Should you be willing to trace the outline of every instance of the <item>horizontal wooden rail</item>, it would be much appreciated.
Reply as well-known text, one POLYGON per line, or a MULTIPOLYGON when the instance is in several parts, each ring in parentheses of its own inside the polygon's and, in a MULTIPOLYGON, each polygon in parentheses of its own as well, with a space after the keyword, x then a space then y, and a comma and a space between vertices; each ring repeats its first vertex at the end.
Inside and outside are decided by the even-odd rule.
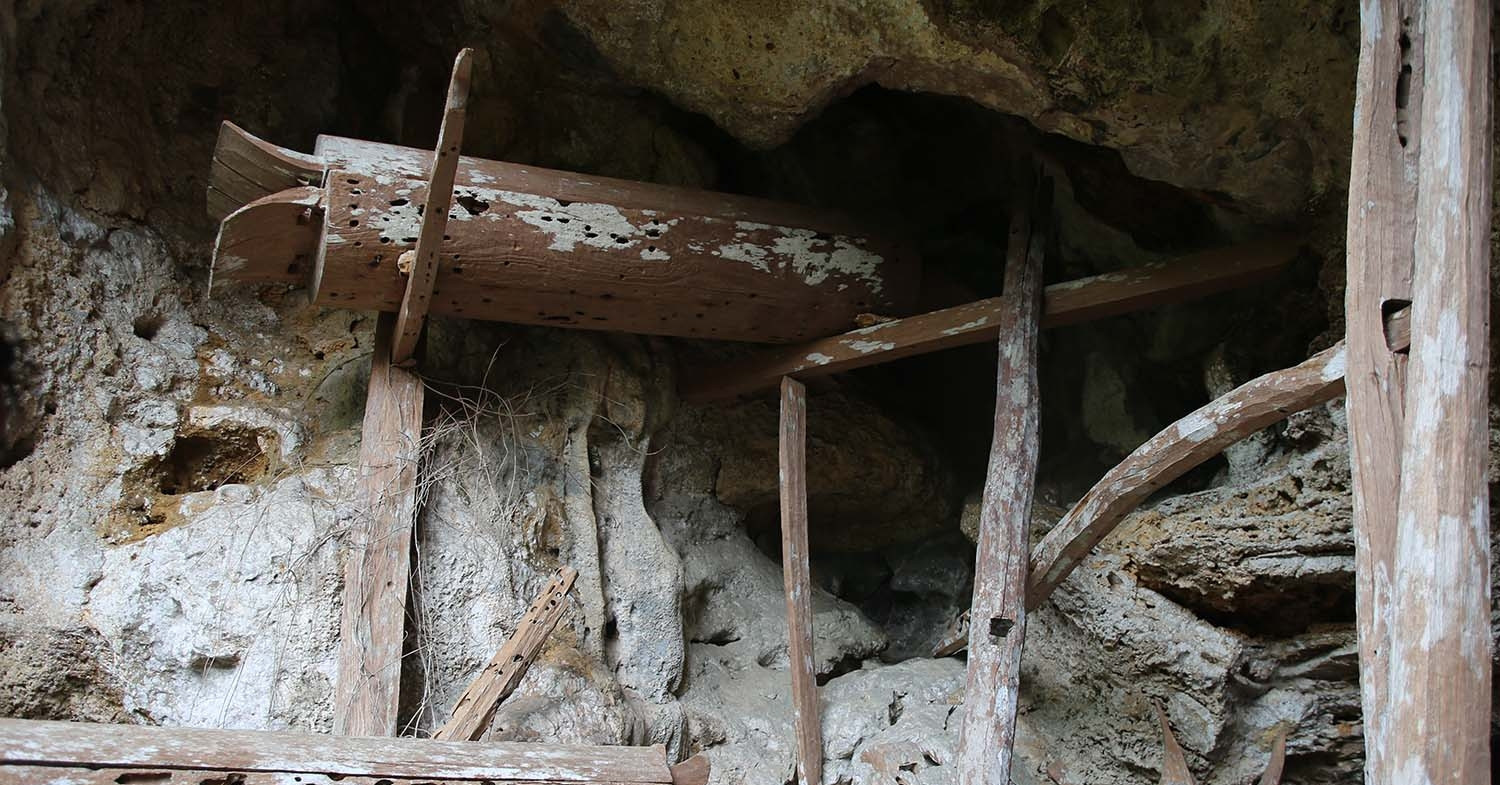
POLYGON ((14 774, 22 767, 58 767, 72 769, 182 770, 257 773, 312 774, 330 778, 359 777, 507 783, 672 783, 663 747, 615 747, 545 744, 443 741, 403 738, 344 737, 275 731, 233 731, 0 719, 0 782, 21 782, 14 774))
MULTIPOLYGON (((784 376, 808 379, 964 345, 998 340, 1001 297, 989 299, 871 326, 793 346, 766 350, 755 356, 702 370, 687 376, 680 390, 683 399, 702 402, 755 392, 774 386, 784 376)), ((1172 262, 1152 264, 1048 286, 1044 291, 1042 327, 1057 327, 1188 300, 1266 280, 1294 258, 1299 244, 1286 236, 1254 243, 1199 253, 1172 262)))

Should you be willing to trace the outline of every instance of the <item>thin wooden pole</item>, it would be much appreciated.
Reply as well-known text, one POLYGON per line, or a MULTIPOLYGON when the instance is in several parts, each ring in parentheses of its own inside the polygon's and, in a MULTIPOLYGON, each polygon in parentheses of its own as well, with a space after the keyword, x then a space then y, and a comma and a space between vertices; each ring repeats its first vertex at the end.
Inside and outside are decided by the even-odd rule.
POLYGON ((412 529, 417 512, 416 493, 424 388, 421 380, 412 370, 391 364, 390 355, 396 319, 394 314, 381 314, 377 324, 359 457, 358 491, 362 509, 350 533, 351 552, 345 562, 341 628, 334 699, 334 733, 353 736, 396 736, 402 649, 404 638, 412 529))
POLYGON ((1361 692, 1366 743, 1365 780, 1374 784, 1394 781, 1385 761, 1387 660, 1389 644, 1392 579, 1400 485, 1406 355, 1388 345, 1383 316, 1388 310, 1411 300, 1419 110, 1422 97, 1421 27, 1418 0, 1378 0, 1360 5, 1362 37, 1358 68, 1347 229, 1346 329, 1347 333, 1347 404, 1351 458, 1356 569, 1356 600, 1361 692))
POLYGON ((780 490, 783 570, 789 629, 789 669, 791 673, 794 722, 798 753, 797 776, 801 785, 817 785, 821 782, 822 760, 821 732, 815 676, 810 573, 808 557, 807 515, 805 474, 806 408, 805 386, 792 378, 784 378, 781 385, 780 430, 780 490))
POLYGON ((1023 202, 1012 217, 1005 272, 1003 306, 1000 317, 999 367, 993 440, 983 497, 971 616, 965 711, 959 745, 959 781, 964 785, 1008 785, 1015 731, 1020 662, 1025 630, 1025 592, 1028 568, 1028 532, 1038 457, 1038 399, 1037 362, 1041 307, 1041 251, 1044 233, 1033 227, 1040 214, 1034 216, 1023 202))
POLYGON ((1484 783, 1490 780, 1491 668, 1488 458, 1489 281, 1492 167, 1491 3, 1487 0, 1440 0, 1423 6, 1423 84, 1413 287, 1411 359, 1407 384, 1398 528, 1391 599, 1387 735, 1379 741, 1395 783, 1484 783))

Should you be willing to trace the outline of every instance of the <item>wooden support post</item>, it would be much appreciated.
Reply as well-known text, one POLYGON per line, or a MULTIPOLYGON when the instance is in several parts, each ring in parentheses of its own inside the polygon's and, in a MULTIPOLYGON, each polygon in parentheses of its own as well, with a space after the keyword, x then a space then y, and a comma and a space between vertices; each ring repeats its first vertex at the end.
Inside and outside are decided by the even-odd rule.
MULTIPOLYGON (((783 375, 805 380, 960 346, 998 340, 1004 299, 996 297, 875 325, 787 347, 765 350, 749 357, 694 372, 686 377, 679 392, 685 400, 702 402, 756 392, 774 386, 783 375)), ((1049 286, 1044 290, 1042 328, 1058 327, 1183 301, 1268 280, 1296 256, 1298 244, 1285 236, 1264 241, 1195 254, 1172 262, 1146 265, 1126 271, 1103 274, 1049 286)))
POLYGON ((673 783, 662 746, 644 747, 453 741, 401 738, 352 738, 284 731, 239 731, 0 719, 0 784, 49 782, 23 776, 41 769, 64 774, 53 781, 73 783, 262 783, 318 783, 330 780, 373 785, 376 780, 413 785, 438 782, 536 785, 547 783, 673 783), (92 778, 90 770, 125 770, 106 780, 92 778), (213 777, 192 777, 192 772, 217 774, 213 777))
POLYGON ((516 688, 566 610, 566 595, 577 577, 577 571, 564 566, 532 604, 517 624, 515 631, 460 697, 449 720, 432 737, 436 739, 477 740, 488 726, 497 708, 516 688))
POLYGON ((1422 94, 1421 18, 1416 0, 1379 0, 1361 5, 1362 36, 1357 76, 1347 228, 1347 277, 1345 312, 1348 353, 1347 409, 1350 441, 1356 571, 1356 608, 1364 730, 1366 741, 1365 780, 1374 784, 1395 781, 1384 760, 1386 731, 1390 610, 1401 466, 1401 439, 1406 355, 1388 345, 1382 320, 1387 310, 1411 302, 1418 125, 1422 94))
POLYGON ((411 370, 390 363, 396 316, 384 313, 378 319, 359 455, 358 497, 362 507, 349 535, 352 551, 345 562, 341 628, 334 699, 334 729, 337 734, 353 736, 396 736, 402 649, 405 628, 411 535, 417 511, 416 491, 424 393, 422 380, 411 370))
POLYGON ((1489 300, 1493 100, 1490 0, 1437 0, 1422 7, 1422 90, 1409 372, 1402 438, 1400 498, 1392 578, 1386 717, 1381 737, 1367 738, 1366 747, 1377 747, 1390 777, 1374 781, 1402 783, 1484 783, 1490 779, 1491 660, 1488 459, 1489 300))
POLYGON ((1008 785, 1013 749, 1021 657, 1025 630, 1025 597, 1029 545, 1028 532, 1037 470, 1039 409, 1037 365, 1040 326, 1043 231, 1047 198, 1031 203, 1018 200, 1012 215, 1005 270, 1003 303, 999 323, 999 366, 992 446, 983 495, 971 614, 965 709, 959 744, 959 782, 963 785, 1008 785))
POLYGON ((429 172, 423 214, 396 326, 392 361, 402 365, 411 359, 424 323, 433 291, 438 269, 438 254, 444 240, 463 135, 470 80, 472 49, 465 48, 458 53, 454 63, 436 149, 429 172))
POLYGON ((783 570, 789 629, 788 651, 797 752, 797 777, 800 785, 817 785, 821 782, 822 762, 822 743, 814 660, 813 625, 807 527, 805 444, 806 438, 806 397, 804 384, 788 378, 783 380, 781 390, 779 459, 783 570))

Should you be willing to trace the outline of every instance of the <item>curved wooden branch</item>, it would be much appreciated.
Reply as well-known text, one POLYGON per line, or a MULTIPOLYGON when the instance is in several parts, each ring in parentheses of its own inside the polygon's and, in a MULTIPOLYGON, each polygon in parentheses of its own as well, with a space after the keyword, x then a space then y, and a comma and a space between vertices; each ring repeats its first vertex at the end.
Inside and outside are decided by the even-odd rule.
MULTIPOLYGON (((1040 605, 1098 543, 1151 494, 1239 440, 1282 419, 1344 394, 1345 344, 1341 342, 1296 366, 1262 375, 1190 413, 1145 442, 1110 471, 1079 500, 1033 550, 1027 601, 1028 610, 1040 605)), ((1394 351, 1404 350, 1410 342, 1406 309, 1387 320, 1387 339, 1394 351)))

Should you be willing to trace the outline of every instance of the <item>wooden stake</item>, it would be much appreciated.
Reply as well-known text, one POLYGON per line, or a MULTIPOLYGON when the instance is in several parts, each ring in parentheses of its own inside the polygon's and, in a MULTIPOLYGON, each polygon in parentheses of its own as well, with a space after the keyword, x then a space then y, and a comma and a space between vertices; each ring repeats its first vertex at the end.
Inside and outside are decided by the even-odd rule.
POLYGON ((435 154, 430 168, 421 225, 417 239, 412 267, 408 276, 396 326, 392 361, 399 364, 410 361, 425 320, 437 275, 439 251, 443 243, 458 165, 460 145, 463 135, 469 89, 472 49, 465 48, 458 53, 453 68, 435 154))
MULTIPOLYGON (((684 380, 680 392, 685 400, 702 402, 755 392, 772 387, 780 377, 790 375, 805 380, 941 350, 998 340, 1004 301, 997 297, 879 324, 792 346, 766 350, 751 357, 694 372, 684 380)), ((1045 289, 1042 322, 1044 328, 1063 326, 1183 301, 1268 280, 1296 256, 1298 244, 1285 236, 1264 241, 1191 255, 1169 263, 1147 265, 1125 271, 1104 274, 1049 286, 1045 289)))
POLYGON ((363 507, 349 534, 352 551, 345 562, 340 641, 334 699, 334 731, 342 736, 396 736, 402 648, 405 626, 411 534, 417 511, 416 492, 424 391, 422 380, 412 371, 389 362, 396 316, 382 313, 377 324, 359 457, 358 493, 363 507))
POLYGON ((1421 26, 1417 0, 1379 0, 1361 5, 1362 38, 1358 68, 1347 231, 1346 325, 1348 348, 1348 413, 1352 479, 1356 572, 1356 613, 1359 636, 1360 681, 1366 743, 1365 780, 1374 783, 1393 782, 1392 773, 1383 761, 1386 717, 1387 649, 1399 489, 1405 357, 1388 345, 1382 321, 1386 311, 1411 301, 1418 114, 1422 95, 1421 26))
POLYGON ((783 570, 789 629, 789 669, 791 674, 794 723, 798 751, 797 774, 800 785, 818 785, 822 780, 822 743, 815 675, 810 572, 808 557, 807 514, 805 477, 806 401, 804 384, 789 378, 782 381, 780 415, 780 490, 783 570))
POLYGON ((1376 746, 1393 783, 1481 783, 1490 781, 1491 662, 1488 459, 1489 298, 1492 161, 1491 1, 1484 0, 1426 2, 1421 12, 1423 68, 1411 331, 1412 341, 1402 438, 1400 501, 1392 580, 1385 736, 1367 739, 1367 747, 1376 746))
POLYGON ((1038 449, 1038 400, 1037 362, 1040 325, 1043 232, 1039 228, 1045 208, 1021 203, 1012 216, 1005 272, 1003 305, 999 322, 999 367, 993 440, 983 497, 972 604, 965 709, 959 744, 959 782, 965 785, 1008 785, 1014 740, 1021 654, 1025 630, 1025 593, 1028 559, 1028 531, 1036 476, 1038 449))
POLYGON ((1160 782, 1161 785, 1196 785, 1181 747, 1171 729, 1169 719, 1159 700, 1153 703, 1163 737, 1163 759, 1160 782))
POLYGON ((515 690, 567 608, 566 595, 577 577, 577 571, 569 567, 563 567, 532 604, 517 625, 515 631, 465 691, 454 708, 450 719, 432 737, 436 739, 477 740, 488 726, 498 706, 515 690))

